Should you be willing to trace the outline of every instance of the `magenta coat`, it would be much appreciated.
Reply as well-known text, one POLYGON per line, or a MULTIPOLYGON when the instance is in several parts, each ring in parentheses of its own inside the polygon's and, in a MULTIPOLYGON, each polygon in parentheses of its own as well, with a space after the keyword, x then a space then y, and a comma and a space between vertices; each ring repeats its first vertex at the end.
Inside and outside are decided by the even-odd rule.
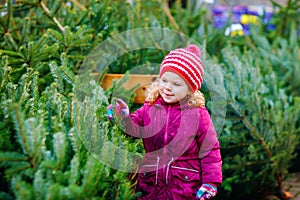
POLYGON ((142 137, 146 153, 140 166, 136 191, 143 194, 137 199, 144 200, 167 200, 194 199, 197 191, 201 184, 210 182, 217 183, 222 183, 222 162, 220 154, 220 146, 209 113, 205 107, 197 108, 191 107, 185 102, 170 104, 165 103, 162 98, 158 98, 154 104, 150 105, 146 102, 142 107, 134 112, 126 121, 126 133, 134 137, 142 137))

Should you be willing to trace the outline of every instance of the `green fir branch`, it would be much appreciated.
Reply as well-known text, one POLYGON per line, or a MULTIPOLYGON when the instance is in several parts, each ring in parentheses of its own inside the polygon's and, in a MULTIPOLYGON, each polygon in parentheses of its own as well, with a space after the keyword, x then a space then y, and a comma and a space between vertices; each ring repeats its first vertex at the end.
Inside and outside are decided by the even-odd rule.
POLYGON ((43 173, 42 169, 39 169, 34 175, 34 179, 33 184, 34 192, 36 199, 41 199, 39 200, 45 199, 47 193, 47 189, 45 188, 47 188, 46 183, 45 183, 47 179, 44 179, 43 174, 43 173))
POLYGON ((6 23, 6 27, 10 27, 10 23, 13 21, 11 19, 13 15, 13 8, 12 1, 9 0, 7 3, 7 12, 6 23))
POLYGON ((22 54, 21 53, 9 50, 2 50, 1 49, 0 54, 4 54, 10 56, 20 58, 24 58, 22 54))
MULTIPOLYGON (((9 75, 12 70, 12 68, 8 66, 8 58, 7 56, 3 56, 3 57, 0 62, 1 62, 1 66, 2 66, 0 70, 0 93, 4 92, 10 83, 9 76, 9 75)), ((0 54, 1 56, 1 51, 0 54)))
POLYGON ((67 82, 72 85, 74 85, 75 76, 73 72, 71 70, 70 71, 68 67, 64 66, 60 66, 60 69, 59 67, 61 74, 62 78, 67 82))
POLYGON ((10 48, 16 52, 18 51, 18 46, 17 44, 10 33, 5 33, 4 38, 6 42, 6 44, 8 44, 10 48))
MULTIPOLYGON (((57 90, 56 92, 57 87, 56 83, 54 83, 50 86, 49 91, 49 96, 48 103, 45 105, 47 105, 48 121, 47 126, 47 130, 49 134, 48 137, 53 137, 52 136, 53 130, 54 127, 52 118, 53 114, 54 106, 54 95, 55 97, 57 90)), ((50 138, 48 140, 49 143, 51 141, 50 138)), ((50 149, 52 149, 51 147, 50 149)))
MULTIPOLYGON (((20 105, 24 104, 28 100, 30 92, 31 75, 30 72, 25 73, 27 74, 23 74, 19 83, 18 93, 17 94, 18 102, 20 105)), ((30 67, 29 69, 28 67, 28 71, 31 71, 30 67)))
POLYGON ((73 128, 69 131, 68 136, 68 137, 70 141, 74 151, 76 152, 74 153, 79 153, 80 150, 83 145, 81 139, 78 134, 75 130, 75 128, 73 128))
POLYGON ((33 165, 33 164, 31 160, 32 157, 29 145, 28 143, 31 141, 28 141, 28 134, 26 131, 25 120, 24 115, 21 110, 20 106, 19 106, 15 104, 13 107, 12 115, 14 120, 15 127, 17 134, 17 140, 18 142, 21 146, 24 154, 27 156, 28 160, 30 160, 32 167, 33 165))
POLYGON ((40 5, 42 9, 46 14, 47 16, 53 20, 61 31, 64 32, 65 29, 64 28, 61 24, 56 17, 52 17, 51 12, 45 4, 41 1, 40 0, 40 5))
POLYGON ((42 157, 41 153, 45 147, 45 140, 47 132, 46 131, 44 125, 44 121, 43 116, 40 111, 39 114, 38 112, 35 119, 31 121, 32 132, 34 142, 33 143, 33 152, 32 159, 34 162, 36 167, 35 168, 39 165, 42 159, 42 157))
POLYGON ((39 87, 38 78, 39 80, 38 72, 34 72, 32 80, 31 88, 30 88, 32 100, 33 104, 32 103, 32 108, 30 109, 32 113, 31 113, 33 117, 37 112, 38 112, 40 99, 39 97, 40 97, 39 87))
POLYGON ((57 86, 58 86, 58 88, 62 93, 64 90, 63 82, 60 75, 61 71, 60 71, 59 67, 58 67, 56 62, 53 61, 49 63, 50 70, 53 77, 57 86))
POLYGON ((75 61, 83 61, 86 57, 84 55, 80 54, 70 54, 72 55, 68 55, 68 59, 69 58, 75 61))
POLYGON ((47 33, 51 39, 55 40, 56 42, 65 46, 64 39, 62 35, 57 31, 53 29, 49 28, 47 31, 47 33))
MULTIPOLYGON (((0 24, 3 30, 3 32, 1 32, 0 31, 1 35, 7 32, 7 27, 4 20, 6 19, 4 17, 0 17, 0 24)), ((2 10, 0 10, 3 12, 6 12, 2 10)))
POLYGON ((31 25, 31 21, 30 17, 25 17, 25 20, 24 25, 22 30, 22 34, 20 39, 19 44, 23 44, 23 43, 30 34, 29 30, 30 30, 31 25))
POLYGON ((20 153, 16 152, 11 152, 5 151, 7 152, 0 152, 0 162, 5 163, 15 162, 19 162, 28 161, 28 157, 27 157, 20 153))
POLYGON ((66 152, 68 145, 66 138, 65 133, 62 132, 58 132, 53 135, 53 147, 55 155, 58 165, 58 169, 62 170, 66 163, 66 152))
POLYGON ((75 39, 76 40, 79 38, 74 38, 72 37, 72 33, 70 29, 70 27, 66 26, 64 31, 62 35, 64 42, 64 46, 67 48, 71 46, 72 39, 73 40, 75 39))
POLYGON ((83 25, 79 26, 75 33, 73 33, 73 38, 78 38, 86 34, 87 30, 86 31, 87 27, 84 23, 83 25))
POLYGON ((75 154, 72 159, 70 165, 70 175, 69 184, 72 185, 72 184, 74 185, 78 185, 80 180, 80 174, 81 176, 80 169, 80 163, 78 154, 75 154))
POLYGON ((24 171, 32 168, 32 165, 29 163, 18 163, 18 165, 7 169, 5 170, 5 174, 9 176, 15 176, 15 175, 20 173, 24 171))
POLYGON ((36 51, 34 52, 37 52, 41 50, 43 48, 44 48, 48 41, 49 37, 47 34, 43 34, 34 44, 35 44, 35 49, 36 51))
POLYGON ((12 178, 11 185, 14 192, 14 194, 16 197, 16 199, 22 199, 27 200, 34 199, 34 194, 33 190, 32 185, 23 180, 22 180, 20 176, 12 178))
POLYGON ((82 35, 79 40, 78 38, 76 41, 75 37, 70 44, 71 47, 82 47, 91 45, 89 43, 89 42, 93 37, 93 35, 91 34, 84 34, 86 35, 82 35))
POLYGON ((98 188, 98 182, 99 180, 106 180, 108 177, 109 173, 106 168, 107 167, 97 160, 91 155, 88 158, 83 174, 82 184, 81 191, 82 194, 86 194, 87 197, 92 196, 94 192, 98 190, 98 192, 106 189, 108 185, 105 181, 101 182, 101 188, 98 188))

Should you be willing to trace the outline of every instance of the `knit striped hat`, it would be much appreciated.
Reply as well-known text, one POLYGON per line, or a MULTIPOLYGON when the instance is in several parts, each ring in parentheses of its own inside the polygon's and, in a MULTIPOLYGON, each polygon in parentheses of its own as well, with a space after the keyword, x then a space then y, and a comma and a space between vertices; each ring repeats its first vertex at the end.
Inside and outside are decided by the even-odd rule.
POLYGON ((200 89, 203 79, 204 67, 202 62, 200 58, 201 55, 199 47, 195 45, 190 45, 188 46, 189 47, 176 49, 170 52, 163 60, 160 67, 160 77, 166 72, 172 72, 177 74, 184 79, 193 92, 200 89))

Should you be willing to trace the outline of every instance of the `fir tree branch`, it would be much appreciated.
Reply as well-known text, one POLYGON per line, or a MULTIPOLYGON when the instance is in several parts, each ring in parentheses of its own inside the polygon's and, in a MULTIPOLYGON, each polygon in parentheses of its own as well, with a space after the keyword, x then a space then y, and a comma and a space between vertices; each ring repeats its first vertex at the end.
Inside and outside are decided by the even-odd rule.
POLYGON ((70 123, 70 127, 73 127, 73 119, 74 121, 73 116, 73 103, 74 93, 70 93, 69 95, 70 99, 69 106, 69 114, 70 112, 69 117, 70 123))
POLYGON ((56 62, 53 61, 49 63, 50 70, 53 77, 61 93, 62 92, 63 92, 64 89, 63 82, 59 74, 59 70, 60 70, 56 63, 56 62))
POLYGON ((11 18, 13 10, 12 12, 12 1, 8 1, 7 4, 7 15, 6 19, 7 19, 6 23, 6 27, 10 27, 11 18))
POLYGON ((246 162, 241 164, 237 164, 235 165, 231 164, 230 167, 226 168, 226 170, 230 170, 234 169, 243 168, 256 165, 260 165, 270 163, 270 160, 260 160, 262 161, 258 161, 246 162))
POLYGON ((165 13, 169 19, 170 23, 174 26, 177 31, 179 31, 180 27, 179 26, 176 22, 176 21, 173 17, 170 11, 170 9, 168 5, 168 1, 167 0, 163 0, 163 2, 160 1, 162 0, 158 0, 159 3, 162 3, 163 7, 165 13))
POLYGON ((101 164, 101 168, 100 172, 97 173, 97 176, 95 181, 94 181, 92 193, 93 195, 97 194, 95 193, 99 191, 97 191, 97 186, 102 176, 103 172, 103 170, 105 166, 101 164))
POLYGON ((66 150, 68 145, 65 134, 62 132, 58 132, 54 134, 53 139, 53 147, 57 161, 58 169, 63 169, 64 165, 66 161, 66 150))
POLYGON ((70 173, 69 184, 74 184, 74 185, 78 184, 80 177, 80 164, 79 162, 80 158, 79 154, 75 154, 72 159, 70 165, 70 173))
POLYGON ((224 149, 229 150, 243 147, 247 147, 251 145, 256 145, 260 143, 259 141, 250 143, 245 143, 234 145, 227 146, 225 147, 221 147, 224 149))
POLYGON ((149 39, 152 40, 153 43, 157 49, 162 50, 162 47, 155 41, 156 40, 151 37, 152 34, 149 34, 148 29, 149 28, 145 27, 146 29, 145 34, 147 34, 149 39))
POLYGON ((0 55, 3 54, 13 57, 23 58, 23 55, 20 53, 14 51, 6 50, 0 50, 0 55))
POLYGON ((242 120, 243 120, 247 127, 249 127, 251 131, 254 135, 262 144, 266 150, 268 155, 271 160, 273 156, 271 151, 269 147, 262 137, 260 137, 258 133, 254 127, 252 125, 248 119, 244 116, 243 116, 242 120))
POLYGON ((86 11, 88 9, 86 7, 76 0, 70 0, 71 2, 75 4, 75 6, 82 10, 82 11, 86 11))
POLYGON ((11 168, 5 171, 7 175, 8 174, 15 174, 25 170, 31 168, 31 164, 27 164, 25 165, 21 165, 17 167, 13 168, 11 168))
POLYGON ((61 66, 59 69, 61 73, 62 78, 67 82, 72 85, 74 84, 74 81, 75 77, 74 79, 75 76, 71 70, 70 70, 65 66, 61 66))
MULTIPOLYGON (((243 120, 251 130, 253 130, 252 133, 253 132, 255 137, 259 139, 259 140, 263 145, 267 152, 270 159, 271 161, 273 157, 273 156, 271 151, 270 151, 269 147, 263 139, 264 138, 259 137, 256 131, 254 130, 253 129, 255 128, 250 124, 249 120, 245 119, 243 119, 243 120)), ((275 176, 279 187, 281 188, 282 182, 282 176, 278 168, 274 169, 276 170, 275 176)), ((257 163, 257 161, 252 163, 255 163, 253 164, 257 163)), ((272 163, 275 163, 275 161, 272 161, 272 163)))
POLYGON ((86 168, 84 172, 84 180, 83 184, 82 193, 85 194, 87 192, 89 184, 92 178, 91 175, 95 166, 94 165, 95 162, 93 158, 90 156, 87 161, 86 166, 86 168))
POLYGON ((26 161, 29 159, 26 157, 22 154, 15 152, 0 152, 0 162, 19 162, 26 161))
MULTIPOLYGON (((33 158, 31 159, 35 161, 37 168, 40 163, 43 157, 41 155, 42 150, 43 152, 42 148, 44 147, 44 140, 46 133, 43 128, 43 130, 38 129, 38 131, 36 130, 37 131, 37 135, 39 135, 39 137, 37 137, 34 146, 35 144, 34 152, 32 157, 33 158)), ((39 121, 39 123, 43 123, 41 122, 39 121)))
POLYGON ((26 135, 26 131, 24 130, 22 117, 19 112, 19 108, 18 105, 14 105, 13 107, 14 109, 15 119, 15 123, 17 127, 18 131, 20 134, 22 141, 24 147, 28 158, 29 161, 30 159, 30 165, 33 166, 34 166, 33 160, 31 159, 31 155, 28 145, 26 135))
POLYGON ((17 44, 10 33, 5 33, 4 38, 6 40, 7 44, 9 44, 12 49, 13 47, 13 50, 17 52, 18 50, 18 45, 17 44))
POLYGON ((266 143, 263 138, 259 136, 259 134, 255 128, 246 117, 242 114, 237 107, 237 105, 236 107, 232 101, 231 103, 229 103, 236 112, 240 112, 237 114, 240 115, 242 120, 245 124, 250 130, 253 135, 260 141, 266 150, 268 155, 271 160, 273 156, 271 151, 269 147, 266 143))
POLYGON ((57 31, 53 29, 49 28, 48 30, 47 28, 47 32, 50 37, 57 42, 64 45, 65 47, 64 39, 61 34, 57 31))
POLYGON ((48 16, 53 19, 53 20, 57 25, 62 32, 64 32, 65 29, 64 28, 61 24, 57 19, 56 17, 52 17, 51 14, 51 13, 47 6, 46 6, 41 0, 40 5, 43 10, 47 15, 48 16))
POLYGON ((26 37, 31 34, 29 33, 28 29, 29 31, 30 27, 29 29, 30 25, 30 17, 25 17, 25 22, 24 24, 22 33, 23 33, 20 39, 20 40, 19 44, 23 44, 23 41, 24 43, 26 37))

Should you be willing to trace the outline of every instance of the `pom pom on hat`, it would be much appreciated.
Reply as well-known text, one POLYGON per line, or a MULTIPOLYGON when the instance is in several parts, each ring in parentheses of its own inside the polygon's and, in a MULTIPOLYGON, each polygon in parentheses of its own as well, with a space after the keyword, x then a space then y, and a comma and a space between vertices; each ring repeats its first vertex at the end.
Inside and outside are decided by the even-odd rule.
POLYGON ((186 49, 191 52, 193 53, 200 58, 201 58, 201 52, 198 46, 194 45, 189 45, 186 49))
POLYGON ((160 67, 160 78, 166 71, 172 72, 177 74, 184 79, 193 92, 200 89, 203 79, 204 67, 202 62, 200 58, 201 56, 201 52, 198 46, 194 45, 190 45, 188 46, 189 47, 176 49, 171 51, 163 60, 160 67))

